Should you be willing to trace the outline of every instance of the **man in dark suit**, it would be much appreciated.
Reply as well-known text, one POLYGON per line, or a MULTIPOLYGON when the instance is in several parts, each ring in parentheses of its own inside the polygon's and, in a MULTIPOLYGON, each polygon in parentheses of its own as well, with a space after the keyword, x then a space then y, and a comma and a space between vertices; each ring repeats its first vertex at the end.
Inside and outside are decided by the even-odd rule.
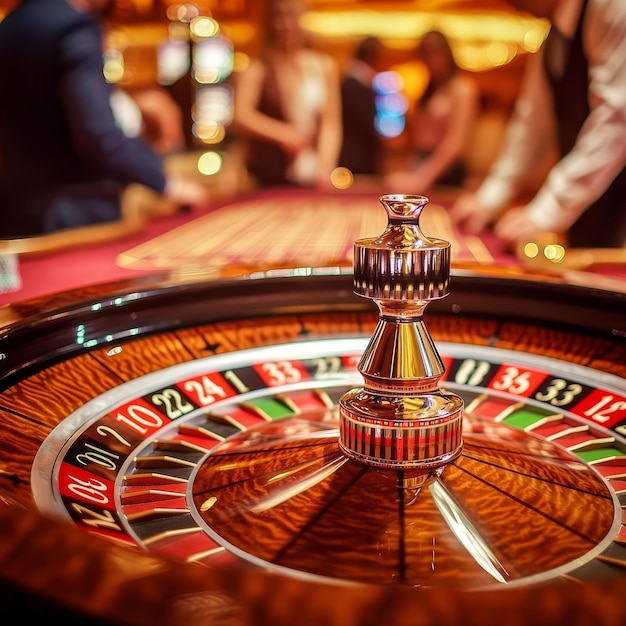
POLYGON ((376 93, 372 84, 380 58, 381 41, 373 35, 365 38, 359 43, 349 64, 341 85, 343 136, 343 142, 338 165, 348 168, 354 175, 374 175, 380 173, 380 160, 381 136, 375 128, 376 106, 376 93))
POLYGON ((114 220, 120 218, 120 197, 125 185, 139 183, 177 202, 193 204, 205 200, 205 190, 199 184, 180 177, 166 177, 161 157, 139 138, 128 137, 117 124, 111 104, 111 87, 103 76, 103 36, 101 19, 112 4, 111 0, 24 0, 0 22, 0 83, 4 86, 0 102, 0 237, 14 237, 34 235, 70 227, 114 220))

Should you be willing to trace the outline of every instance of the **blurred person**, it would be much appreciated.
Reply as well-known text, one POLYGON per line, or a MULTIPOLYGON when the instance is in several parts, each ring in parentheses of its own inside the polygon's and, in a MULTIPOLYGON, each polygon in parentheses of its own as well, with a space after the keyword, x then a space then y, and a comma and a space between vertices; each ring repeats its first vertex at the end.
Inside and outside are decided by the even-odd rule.
POLYGON ((429 76, 425 89, 406 120, 411 163, 408 170, 390 173, 386 181, 391 190, 422 193, 435 185, 459 187, 464 184, 467 172, 464 156, 479 113, 479 90, 473 78, 460 70, 455 60, 448 40, 444 34, 438 31, 430 31, 424 35, 417 46, 416 57, 426 65, 429 76))
POLYGON ((338 70, 334 61, 329 56, 310 47, 300 23, 306 4, 300 0, 267 0, 264 18, 263 49, 259 58, 253 59, 248 67, 238 75, 235 83, 233 125, 245 141, 244 161, 248 171, 259 186, 291 185, 322 188, 330 187, 330 174, 337 165, 341 141, 341 108, 338 70))
POLYGON ((378 175, 381 167, 381 156, 382 138, 375 126, 377 111, 376 103, 377 95, 373 85, 373 80, 378 70, 383 45, 378 37, 368 36, 361 40, 355 49, 353 55, 348 64, 341 83, 342 119, 343 140, 338 165, 348 168, 354 175, 378 175))
POLYGON ((623 247, 626 241, 626 16, 626 2, 611 0, 509 0, 514 7, 551 20, 551 30, 541 49, 529 59, 518 100, 508 128, 502 153, 477 191, 460 197, 450 212, 457 224, 471 232, 477 232, 492 224, 495 233, 507 247, 537 239, 546 231, 562 235, 569 247, 623 247), (553 143, 557 146, 559 158, 529 201, 524 199, 525 181, 553 143))
POLYGON ((121 217, 121 195, 125 187, 132 183, 142 184, 176 203, 191 205, 206 202, 207 196, 204 186, 180 176, 167 176, 161 157, 139 137, 129 137, 117 123, 111 103, 113 87, 106 82, 103 72, 103 21, 113 4, 112 0, 23 0, 0 24, 0 81, 5 87, 0 108, 0 237, 30 236, 72 227, 117 220, 121 217))

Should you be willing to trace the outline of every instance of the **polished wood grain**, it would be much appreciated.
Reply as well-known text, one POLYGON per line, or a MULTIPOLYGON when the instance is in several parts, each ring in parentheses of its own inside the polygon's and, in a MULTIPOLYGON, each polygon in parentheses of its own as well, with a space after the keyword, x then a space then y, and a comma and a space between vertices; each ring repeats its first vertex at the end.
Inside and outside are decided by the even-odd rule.
MULTIPOLYGON (((211 568, 173 562, 92 537, 59 520, 50 520, 34 510, 30 486, 30 466, 40 444, 58 423, 84 403, 126 381, 195 358, 244 348, 312 338, 368 333, 374 326, 378 313, 351 293, 350 277, 341 275, 303 278, 262 276, 257 280, 175 281, 171 276, 91 288, 11 306, 0 342, 0 433, 3 441, 0 467, 0 586, 9 606, 25 596, 32 601, 18 605, 23 615, 32 615, 42 598, 51 603, 50 613, 79 617, 80 623, 175 624, 201 624, 209 619, 224 624, 292 624, 295 613, 300 624, 458 624, 499 624, 505 613, 509 624, 552 624, 565 620, 569 624, 616 626, 626 620, 624 579, 568 587, 555 583, 481 594, 480 601, 473 593, 428 593, 391 586, 361 588, 326 586, 274 574, 254 572, 244 566, 211 568), (77 330, 81 325, 92 346, 77 342, 77 330), (85 594, 85 579, 90 580, 90 594, 85 594)), ((426 323, 436 341, 454 341, 474 345, 495 346, 562 359, 626 377, 626 339, 623 294, 565 283, 462 274, 454 279, 456 294, 427 310, 426 323)))
POLYGON ((463 454, 445 466, 441 475, 416 474, 410 478, 407 471, 378 469, 346 458, 337 445, 337 424, 304 417, 252 429, 213 449, 198 471, 193 484, 194 501, 207 525, 230 545, 267 563, 318 576, 371 584, 401 584, 418 587, 484 588, 494 584, 494 577, 442 513, 441 506, 449 506, 468 520, 462 525, 472 528, 474 542, 482 542, 486 553, 491 552, 503 579, 510 582, 547 573, 584 557, 608 535, 614 520, 614 511, 609 488, 594 471, 559 446, 502 425, 471 420, 466 415, 463 454))

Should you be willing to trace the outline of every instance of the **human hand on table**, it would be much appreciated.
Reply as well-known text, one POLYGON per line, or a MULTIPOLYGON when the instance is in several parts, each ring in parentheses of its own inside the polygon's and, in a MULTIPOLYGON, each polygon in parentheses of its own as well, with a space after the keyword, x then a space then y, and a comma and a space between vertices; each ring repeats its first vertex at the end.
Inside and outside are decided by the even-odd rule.
POLYGON ((308 134, 303 132, 292 124, 285 123, 277 142, 283 151, 292 159, 302 152, 313 148, 314 144, 313 138, 308 134))
POLYGON ((205 204, 209 202, 209 193, 205 185, 194 179, 180 174, 167 174, 166 185, 163 195, 169 200, 181 205, 188 205, 192 206, 205 204))
POLYGON ((536 240, 542 236, 545 232, 545 228, 538 225, 533 221, 525 205, 510 208, 494 225, 494 233, 500 241, 510 245, 536 240))
POLYGON ((485 230, 492 221, 494 217, 494 211, 488 207, 482 204, 476 194, 472 192, 468 192, 462 194, 451 207, 449 214, 455 226, 463 231, 474 234, 485 230))
POLYGON ((145 89, 133 94, 133 98, 141 113, 143 122, 143 131, 146 138, 155 150, 162 154, 170 153, 184 148, 185 144, 184 127, 182 111, 175 101, 163 89, 145 89))
MULTIPOLYGON (((493 231, 497 238, 503 243, 510 246, 519 243, 535 240, 545 233, 545 229, 532 220, 526 205, 517 205, 507 210, 493 225, 493 231)), ((450 210, 450 217, 457 228, 469 233, 476 234, 486 229, 495 218, 494 211, 481 203, 474 193, 466 193, 459 197, 450 210)))

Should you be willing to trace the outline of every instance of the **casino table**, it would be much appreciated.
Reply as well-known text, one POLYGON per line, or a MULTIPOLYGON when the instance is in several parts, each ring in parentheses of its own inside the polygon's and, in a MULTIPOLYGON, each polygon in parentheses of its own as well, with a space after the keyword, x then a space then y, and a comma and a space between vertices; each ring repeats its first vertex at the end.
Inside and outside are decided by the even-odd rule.
MULTIPOLYGON (((207 213, 157 237, 126 248, 118 257, 119 266, 127 269, 144 270, 182 269, 187 272, 195 268, 204 270, 208 267, 223 266, 246 268, 292 267, 299 262, 317 266, 351 266, 353 241, 381 230, 385 227, 385 217, 378 201, 378 187, 361 186, 349 190, 330 192, 280 188, 254 191, 219 204, 207 213)), ((425 231, 437 234, 450 242, 454 261, 504 265, 517 264, 515 256, 500 249, 492 233, 486 232, 476 235, 461 234, 453 226, 447 210, 455 198, 451 192, 441 191, 430 197, 429 211, 424 213, 422 220, 425 231)))
MULTIPOLYGON (((473 475, 466 493, 445 500, 458 505, 482 496, 470 520, 459 505, 447 511, 444 531, 430 532, 430 518, 409 518, 414 503, 404 500, 409 490, 418 502, 423 485, 411 475, 396 495, 386 496, 387 472, 367 466, 346 481, 338 466, 355 467, 336 451, 337 406, 362 380, 357 365, 381 318, 373 300, 357 296, 352 266, 342 261, 319 263, 312 248, 289 267, 280 257, 263 263, 173 270, 75 289, 15 304, 1 335, 0 595, 4 608, 27 618, 53 617, 76 624, 384 624, 497 624, 505 617, 509 624, 623 624, 626 617, 626 348, 626 291, 620 283, 579 273, 545 273, 453 256, 447 297, 429 297, 423 320, 445 367, 439 384, 462 399, 473 426, 463 454, 445 472, 473 475), (481 466, 505 468, 506 482, 470 464, 480 456, 472 437, 488 434, 492 452, 481 454, 481 466), (511 438, 516 463, 498 457, 498 441, 502 433, 511 438), (551 469, 535 477, 528 468, 542 456, 551 469), (418 539, 420 564, 411 561, 412 532, 418 539), (497 522, 498 539, 481 530, 497 522), (268 449, 278 449, 278 458, 260 457, 268 449), (379 511, 390 511, 393 521, 379 520, 379 511), (396 519, 396 502, 402 501, 402 523, 396 519), (459 540, 468 528, 476 533, 459 540)), ((371 236, 379 235, 385 220, 370 227, 371 236)), ((422 227, 433 231, 426 206, 422 227)))

